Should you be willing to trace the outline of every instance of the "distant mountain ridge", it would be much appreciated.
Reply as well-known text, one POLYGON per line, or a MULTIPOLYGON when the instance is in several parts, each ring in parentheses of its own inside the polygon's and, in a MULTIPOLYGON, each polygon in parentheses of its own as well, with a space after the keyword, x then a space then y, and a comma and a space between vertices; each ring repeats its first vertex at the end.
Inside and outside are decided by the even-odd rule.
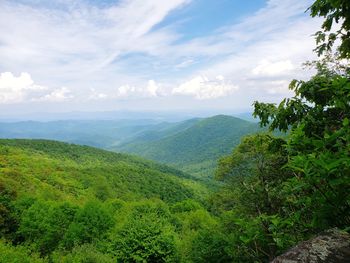
POLYGON ((147 119, 142 119, 140 120, 68 120, 44 122, 32 121, 11 122, 7 123, 0 123, 0 138, 43 139, 54 140, 58 140, 66 142, 92 146, 102 148, 106 148, 119 143, 148 129, 154 125, 159 123, 159 121, 147 119))
POLYGON ((87 145, 117 152, 122 152, 139 155, 145 158, 171 165, 202 178, 211 177, 215 168, 217 159, 224 155, 229 154, 234 147, 238 144, 242 136, 260 131, 257 123, 226 115, 217 115, 209 118, 194 118, 178 122, 166 122, 152 119, 100 120, 68 120, 45 122, 29 121, 0 123, 0 138, 11 138, 56 140, 83 145, 87 145))
MULTIPOLYGON (((224 115, 218 115, 208 118, 194 120, 181 130, 175 133, 164 134, 161 130, 159 138, 147 141, 139 137, 134 138, 132 142, 122 144, 113 148, 114 150, 118 151, 131 153, 142 156, 146 158, 173 165, 184 170, 199 175, 204 172, 209 177, 212 173, 218 158, 231 152, 234 147, 238 144, 243 136, 261 130, 258 124, 243 120, 235 117, 224 115)), ((178 125, 184 125, 184 122, 178 125)))

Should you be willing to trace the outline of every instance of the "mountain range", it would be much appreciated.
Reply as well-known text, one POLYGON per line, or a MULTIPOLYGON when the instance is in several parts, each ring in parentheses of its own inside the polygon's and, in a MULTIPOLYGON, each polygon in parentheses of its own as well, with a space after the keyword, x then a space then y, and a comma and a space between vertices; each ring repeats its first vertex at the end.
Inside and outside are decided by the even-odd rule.
POLYGON ((118 151, 131 153, 153 160, 171 165, 197 176, 204 177, 211 177, 217 161, 221 156, 229 154, 232 150, 240 141, 242 137, 248 134, 254 133, 260 130, 258 124, 254 123, 230 116, 222 115, 218 115, 213 117, 202 119, 193 119, 185 121, 173 126, 145 132, 139 135, 134 137, 132 141, 112 147, 113 150, 118 151))
POLYGON ((33 121, 11 122, 0 123, 0 138, 42 139, 57 140, 65 142, 91 146, 118 152, 123 152, 140 156, 148 159, 167 164, 201 178, 208 178, 212 177, 218 158, 229 153, 240 141, 243 136, 260 131, 258 124, 227 115, 217 115, 209 118, 194 118, 176 122, 167 122, 155 119, 92 120, 67 120, 44 122, 33 121))

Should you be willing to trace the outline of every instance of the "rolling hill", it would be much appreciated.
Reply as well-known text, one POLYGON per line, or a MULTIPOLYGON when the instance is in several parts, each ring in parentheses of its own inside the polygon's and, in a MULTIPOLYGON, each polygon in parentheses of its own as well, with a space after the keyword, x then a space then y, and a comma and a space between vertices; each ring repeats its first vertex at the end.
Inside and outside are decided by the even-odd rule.
POLYGON ((216 225, 215 219, 204 207, 206 196, 209 192, 207 188, 189 175, 170 167, 124 154, 111 152, 91 147, 46 140, 0 139, 0 262, 8 263, 13 262, 52 262, 56 263, 69 262, 191 262, 192 251, 186 248, 197 242, 193 239, 203 231, 216 225))
POLYGON ((124 154, 115 153, 86 146, 76 145, 54 141, 40 140, 0 139, 0 183, 16 189, 20 193, 28 193, 32 195, 36 193, 52 195, 56 199, 85 199, 93 197, 104 200, 110 198, 130 199, 151 198, 158 198, 167 202, 173 202, 194 197, 195 190, 204 186, 192 180, 191 176, 173 168, 124 154))
POLYGON ((224 155, 229 154, 235 146, 239 143, 242 136, 261 130, 257 124, 230 116, 222 115, 218 115, 213 117, 202 119, 195 119, 188 123, 179 123, 184 128, 172 133, 167 133, 162 130, 152 132, 152 139, 145 140, 145 136, 136 137, 130 142, 113 147, 114 150, 139 155, 146 158, 169 164, 195 175, 202 177, 210 177, 216 165, 217 159, 224 155))
POLYGON ((39 122, 35 121, 0 123, 0 138, 44 139, 61 141, 83 145, 87 145, 117 152, 122 152, 137 155, 172 166, 194 175, 202 179, 211 177, 216 166, 217 159, 229 153, 239 142, 242 136, 259 131, 258 124, 230 116, 219 115, 208 118, 194 118, 179 122, 167 122, 155 120, 75 120, 68 120, 45 122, 39 122))

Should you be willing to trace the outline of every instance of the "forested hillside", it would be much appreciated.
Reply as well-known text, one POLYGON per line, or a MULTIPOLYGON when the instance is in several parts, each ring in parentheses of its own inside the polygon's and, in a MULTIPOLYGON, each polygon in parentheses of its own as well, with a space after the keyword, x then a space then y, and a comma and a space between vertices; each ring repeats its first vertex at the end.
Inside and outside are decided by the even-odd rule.
POLYGON ((191 189, 185 186, 185 181, 192 176, 169 167, 126 155, 101 150, 86 146, 73 145, 54 141, 38 140, 0 140, 0 144, 2 148, 2 160, 4 167, 1 180, 10 185, 14 185, 20 191, 26 191, 25 185, 33 179, 39 180, 34 184, 38 189, 31 189, 31 194, 37 192, 41 194, 50 193, 60 199, 79 197, 95 195, 104 199, 111 197, 118 198, 129 198, 134 199, 156 197, 168 201, 175 201, 193 197, 191 189), (6 166, 10 161, 11 167, 6 166), (14 179, 13 174, 17 175, 14 179))
POLYGON ((185 129, 174 134, 168 134, 160 138, 147 141, 135 139, 132 142, 118 146, 114 149, 121 151, 137 154, 146 158, 173 165, 178 168, 195 175, 209 178, 213 176, 213 172, 216 166, 218 158, 231 152, 233 147, 236 146, 244 135, 256 133, 260 130, 258 124, 249 122, 235 117, 223 115, 216 116, 196 121, 190 126, 185 129))
MULTIPOLYGON (((293 80, 289 86, 292 95, 278 103, 254 101, 254 117, 259 118, 261 126, 229 116, 220 115, 204 119, 194 119, 179 123, 153 123, 151 129, 136 127, 125 131, 124 144, 112 149, 128 151, 184 169, 180 170, 135 156, 85 146, 46 140, 0 139, 0 262, 8 263, 17 262, 77 263, 90 262, 173 262, 200 263, 235 262, 242 263, 269 262, 295 245, 330 229, 340 233, 350 232, 350 2, 346 0, 315 0, 308 10, 312 17, 324 17, 321 30, 315 33, 318 60, 306 62, 305 66, 313 69, 314 75, 306 80, 293 80), (212 181, 197 179, 210 176, 215 167, 216 187, 208 187, 212 181), (281 137, 275 133, 285 133, 281 137)), ((317 248, 326 249, 330 238, 317 243, 317 248)), ((319 262, 338 262, 338 258, 327 258, 325 253, 319 262)))
POLYGON ((194 118, 179 122, 160 122, 156 120, 134 120, 96 121, 90 120, 80 121, 74 120, 43 122, 28 121, 26 122, 0 123, 0 138, 21 138, 57 140, 84 145, 92 146, 115 151, 135 154, 153 160, 174 166, 200 178, 212 178, 219 157, 231 152, 232 148, 238 144, 242 136, 260 131, 258 124, 230 116, 219 115, 207 118, 194 118))
POLYGON ((215 224, 215 220, 203 207, 205 197, 208 193, 207 189, 188 175, 169 167, 122 154, 115 153, 84 146, 73 145, 54 141, 38 140, 0 140, 0 219, 1 234, 0 249, 0 262, 39 262, 48 260, 56 262, 79 262, 90 259, 94 262, 111 262, 114 257, 122 261, 175 261, 181 257, 186 258, 190 257, 189 245, 200 229, 205 229, 215 224))

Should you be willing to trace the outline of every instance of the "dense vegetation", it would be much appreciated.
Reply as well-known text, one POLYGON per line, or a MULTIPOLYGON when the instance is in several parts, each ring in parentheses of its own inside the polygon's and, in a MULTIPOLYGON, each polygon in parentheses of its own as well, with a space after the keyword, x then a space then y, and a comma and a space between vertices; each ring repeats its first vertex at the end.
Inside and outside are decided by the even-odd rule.
MULTIPOLYGON (((326 229, 336 227, 350 232, 350 133, 350 68, 349 61, 350 55, 348 18, 349 4, 347 0, 317 0, 311 8, 312 16, 321 15, 326 17, 325 30, 317 34, 319 45, 317 51, 324 55, 319 61, 306 63, 316 68, 317 74, 306 81, 293 80, 289 86, 295 95, 278 104, 254 102, 255 115, 260 118, 262 126, 269 126, 270 130, 288 131, 288 135, 279 138, 270 133, 261 133, 245 137, 230 154, 221 158, 216 173, 216 179, 222 181, 222 188, 208 196, 208 190, 191 176, 171 168, 137 158, 87 147, 42 140, 0 140, 0 262, 267 262, 290 247, 326 229), (318 37, 331 29, 333 19, 344 21, 338 34, 326 38, 318 37), (325 53, 339 37, 340 46, 339 53, 325 53)), ((187 158, 199 160, 197 156, 190 156, 184 151, 187 158)), ((195 131, 204 136, 215 136, 201 134, 200 125, 195 131)), ((217 137, 221 131, 214 129, 217 137)), ((174 154, 174 160, 182 159, 174 154)), ((186 134, 191 127, 182 131, 186 134)))
POLYGON ((59 196, 64 200, 75 196, 90 196, 93 186, 97 192, 102 191, 97 195, 103 195, 106 200, 113 192, 113 197, 133 199, 156 197, 168 202, 172 202, 195 196, 197 192, 205 192, 206 188, 197 182, 193 176, 172 168, 136 157, 97 149, 92 147, 69 144, 55 141, 37 140, 27 140, 21 139, 9 140, 1 139, 0 144, 1 148, 2 174, 1 180, 10 180, 5 182, 11 185, 16 184, 16 189, 20 190, 27 185, 24 182, 20 183, 19 179, 27 181, 30 185, 31 176, 39 177, 41 183, 35 182, 38 193, 46 188, 53 194, 59 196), (9 163, 12 169, 5 169, 9 163))
POLYGON ((47 139, 92 146, 114 151, 135 154, 176 167, 203 179, 213 178, 214 171, 219 157, 230 152, 232 148, 238 144, 241 137, 259 130, 258 124, 253 123, 229 116, 220 115, 204 119, 196 118, 178 122, 161 122, 154 120, 86 120, 82 121, 76 120, 68 120, 45 122, 39 122, 33 121, 0 123, 0 138, 47 139))
POLYGON ((26 258, 30 261, 80 262, 84 259, 94 262, 110 262, 116 258, 120 261, 146 261, 155 262, 184 260, 189 257, 191 243, 201 229, 209 229, 217 222, 203 207, 203 199, 208 190, 183 172, 134 157, 101 150, 85 146, 81 146, 52 141, 38 140, 0 140, 0 193, 0 228, 2 239, 0 243, 0 262, 21 262, 26 258))
POLYGON ((241 137, 248 134, 257 132, 259 129, 259 125, 231 116, 220 115, 200 120, 185 129, 174 134, 169 134, 159 139, 144 142, 139 140, 135 140, 130 143, 121 145, 115 148, 118 150, 136 154, 146 158, 169 164, 197 176, 207 178, 212 178, 217 164, 217 160, 223 155, 229 154, 233 147, 239 144, 241 137))
POLYGON ((289 87, 294 93, 293 98, 285 99, 279 104, 254 102, 255 116, 259 117, 262 126, 269 126, 270 130, 290 131, 286 138, 277 138, 269 134, 261 134, 245 138, 232 154, 221 159, 216 175, 218 179, 226 182, 224 188, 212 197, 212 211, 219 215, 233 252, 243 257, 240 262, 268 261, 272 259, 278 254, 300 241, 304 240, 326 229, 336 227, 346 231, 350 231, 350 73, 350 49, 349 14, 350 6, 349 1, 318 0, 310 7, 312 16, 326 16, 322 31, 316 33, 318 46, 316 50, 322 57, 317 61, 305 63, 318 71, 309 81, 293 80, 289 87), (342 22, 339 31, 331 34, 332 22, 342 22), (340 44, 336 54, 331 54, 332 46, 338 40, 340 44))

